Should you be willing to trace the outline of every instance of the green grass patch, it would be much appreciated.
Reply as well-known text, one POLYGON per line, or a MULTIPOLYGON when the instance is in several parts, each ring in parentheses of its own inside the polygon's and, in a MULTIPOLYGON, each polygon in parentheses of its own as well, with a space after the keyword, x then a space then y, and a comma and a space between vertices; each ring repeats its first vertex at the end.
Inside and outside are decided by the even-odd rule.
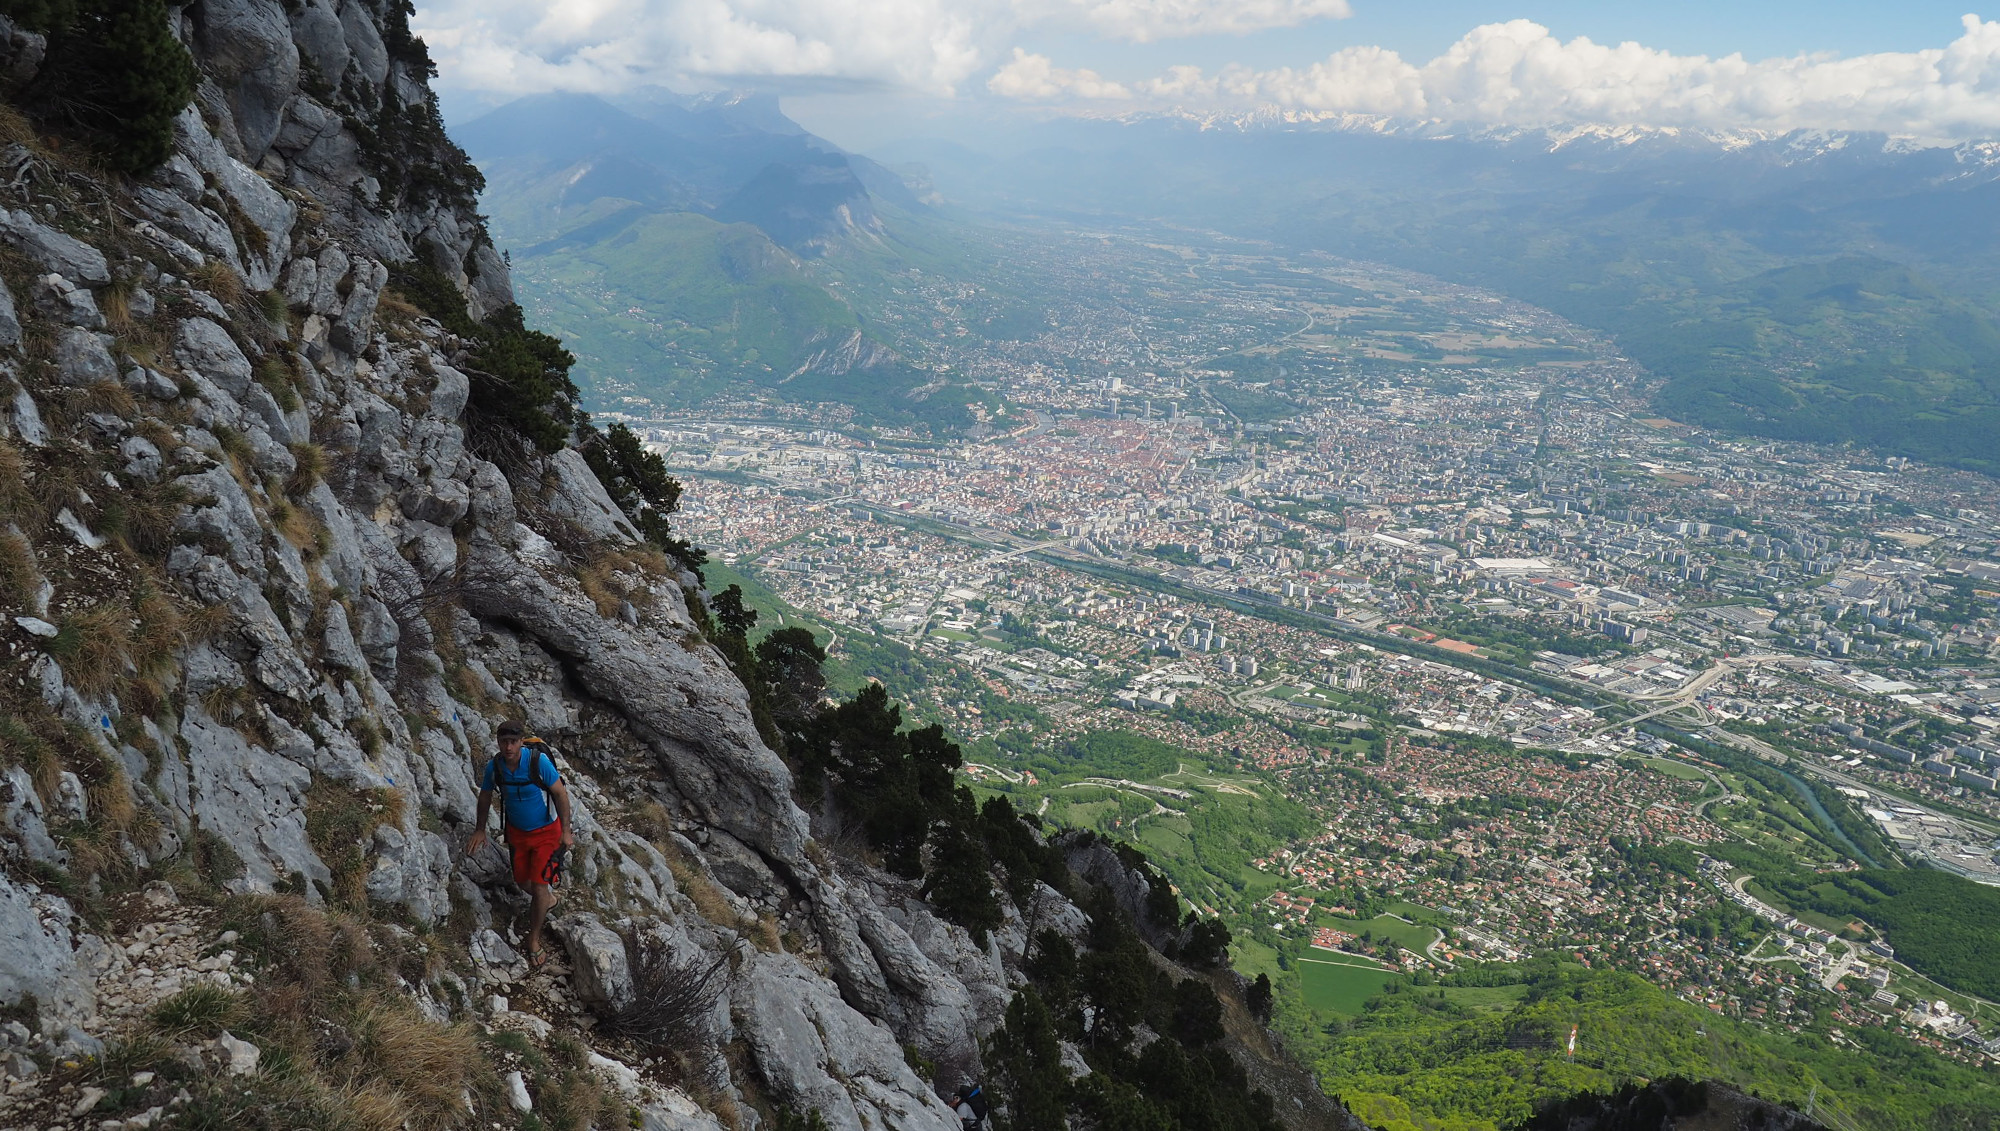
POLYGON ((1297 962, 1303 999, 1307 1007, 1315 1012, 1350 1017, 1361 1015, 1367 1001, 1377 995, 1389 981, 1398 976, 1393 972, 1358 960, 1302 958, 1297 962))
POLYGON ((1279 963, 1277 950, 1245 933, 1234 938, 1230 947, 1234 960, 1234 969, 1252 979, 1259 973, 1265 974, 1275 982, 1279 981, 1284 975, 1279 963))
POLYGON ((1650 758, 1645 760, 1646 764, 1655 770, 1677 780, 1690 781, 1705 781, 1707 776, 1699 770, 1686 764, 1668 759, 1650 758))
POLYGON ((1445 987, 1442 992, 1447 1000, 1468 1009, 1477 1011, 1500 1012, 1511 1008, 1526 997, 1529 987, 1525 985, 1510 985, 1490 987, 1445 987))

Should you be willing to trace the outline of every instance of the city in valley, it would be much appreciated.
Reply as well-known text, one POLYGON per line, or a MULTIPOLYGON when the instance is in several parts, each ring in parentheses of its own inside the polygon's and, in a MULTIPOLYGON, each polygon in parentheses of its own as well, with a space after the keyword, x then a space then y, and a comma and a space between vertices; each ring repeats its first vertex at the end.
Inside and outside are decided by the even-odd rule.
POLYGON ((1302 970, 1308 1007, 1379 986, 1391 975, 1559 952, 1588 966, 1626 970, 1731 1017, 1851 1044, 1862 1029, 1892 1029, 1963 1061, 2000 1056, 2000 1005, 1936 981, 1898 951, 1898 930, 1815 900, 1813 883, 1901 861, 2000 886, 2000 545, 2000 490, 1991 479, 1848 449, 1726 438, 1648 414, 1646 377, 1608 344, 1545 312, 1471 289, 1364 263, 1285 260, 1259 248, 1078 233, 1008 244, 1015 284, 1047 296, 1043 322, 1014 342, 964 332, 978 293, 910 270, 882 301, 904 354, 994 394, 983 422, 953 438, 856 424, 846 409, 734 398, 668 411, 631 396, 623 414, 687 485, 678 530, 710 551, 709 586, 743 583, 766 628, 803 618, 853 678, 872 677, 965 743, 971 779, 1051 822, 1118 832, 1163 864, 1190 904, 1233 925, 1241 970, 1302 970), (1773 867, 1805 879, 1773 891, 1773 867))

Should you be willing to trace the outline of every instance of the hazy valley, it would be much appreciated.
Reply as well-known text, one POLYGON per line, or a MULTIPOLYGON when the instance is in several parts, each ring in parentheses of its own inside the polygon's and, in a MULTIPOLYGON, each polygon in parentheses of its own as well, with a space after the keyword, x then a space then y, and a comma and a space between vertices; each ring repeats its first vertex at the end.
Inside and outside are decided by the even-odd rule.
POLYGON ((1875 200, 1986 192, 1980 156, 1816 139, 1496 136, 1143 122, 1068 124, 1006 162, 911 145, 894 165, 929 201, 875 197, 865 209, 800 195, 786 214, 822 216, 818 243, 722 224, 722 206, 598 201, 576 213, 578 237, 514 251, 531 294, 577 345, 595 404, 631 422, 687 486, 682 526, 765 618, 813 629, 850 692, 875 679, 965 740, 975 788, 1052 823, 1132 840, 1162 866, 1193 909, 1230 924, 1237 970, 1273 979, 1276 1029, 1362 1117, 1392 1127, 1502 1127, 1561 1095, 1670 1073, 1717 1077, 1806 1108, 1830 1126, 1948 1125, 1989 1096, 1992 950, 1968 925, 1996 914, 1993 682, 1999 497, 1988 477, 1908 459, 1982 468, 1993 435, 1981 264, 1884 223, 1875 200), (699 311, 650 299, 728 286, 653 282, 668 229, 744 247, 820 304, 801 322, 765 306, 699 311), (654 366, 717 331, 781 326, 819 339, 706 367, 707 385, 662 382, 654 366), (843 329, 928 377, 886 398, 878 372, 814 372, 815 345, 843 329), (629 321, 669 308, 678 320, 641 344, 629 321), (1767 198, 1818 201, 1777 224, 1767 198))

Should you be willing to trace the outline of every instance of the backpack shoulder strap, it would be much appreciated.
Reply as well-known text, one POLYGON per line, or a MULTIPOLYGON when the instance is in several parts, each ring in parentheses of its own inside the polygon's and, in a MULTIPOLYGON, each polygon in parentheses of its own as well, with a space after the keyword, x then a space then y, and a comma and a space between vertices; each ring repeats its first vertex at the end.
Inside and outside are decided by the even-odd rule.
POLYGON ((529 757, 522 757, 516 771, 510 772, 503 761, 494 756, 494 781, 508 785, 536 785, 545 793, 560 773, 556 767, 556 760, 548 755, 548 747, 539 747, 533 751, 521 751, 529 757), (548 764, 548 773, 542 773, 543 766, 548 764))

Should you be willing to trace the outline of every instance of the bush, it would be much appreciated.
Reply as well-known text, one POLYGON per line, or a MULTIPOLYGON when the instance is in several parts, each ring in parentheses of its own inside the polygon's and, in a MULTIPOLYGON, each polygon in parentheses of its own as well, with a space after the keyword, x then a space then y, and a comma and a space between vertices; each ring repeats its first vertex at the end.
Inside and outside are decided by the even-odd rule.
POLYGON ((139 175, 157 166, 171 154, 174 120, 192 98, 199 75, 187 51, 170 32, 168 4, 163 0, 0 0, 0 12, 27 28, 46 34, 49 42, 43 68, 26 93, 25 104, 37 117, 75 129, 104 152, 107 162, 120 171, 139 175))
POLYGON ((728 952, 715 962, 704 962, 697 956, 682 956, 660 945, 644 948, 634 968, 634 1000, 606 1020, 605 1032, 630 1039, 653 1051, 692 1049, 706 1042, 712 1010, 719 988, 715 980, 728 961, 728 952))

